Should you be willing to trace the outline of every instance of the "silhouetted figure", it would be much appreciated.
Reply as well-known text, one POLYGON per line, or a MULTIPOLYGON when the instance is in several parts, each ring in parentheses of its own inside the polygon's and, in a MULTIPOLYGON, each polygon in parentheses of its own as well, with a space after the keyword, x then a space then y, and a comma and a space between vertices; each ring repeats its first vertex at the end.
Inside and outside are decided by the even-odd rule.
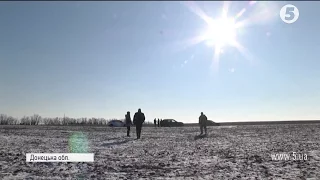
POLYGON ((140 139, 141 134, 142 124, 143 124, 145 120, 145 116, 144 113, 141 112, 141 109, 138 109, 138 112, 136 112, 133 119, 133 123, 136 125, 136 129, 137 139, 140 139))
POLYGON ((155 117, 154 122, 154 126, 157 127, 157 121, 155 117))
POLYGON ((160 121, 158 117, 158 127, 160 127, 160 121))
POLYGON ((130 137, 130 127, 132 124, 130 113, 129 110, 125 116, 125 122, 127 129, 127 136, 130 137))
POLYGON ((199 118, 199 122, 201 133, 200 135, 203 135, 203 128, 205 131, 205 135, 207 135, 207 118, 203 113, 202 111, 201 114, 199 118))

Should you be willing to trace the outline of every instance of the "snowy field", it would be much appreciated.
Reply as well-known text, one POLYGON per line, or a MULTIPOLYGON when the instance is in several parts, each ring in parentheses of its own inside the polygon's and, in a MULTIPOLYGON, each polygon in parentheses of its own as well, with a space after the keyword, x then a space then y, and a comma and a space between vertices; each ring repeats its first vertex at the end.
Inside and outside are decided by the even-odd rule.
POLYGON ((319 149, 320 139, 320 125, 312 124, 308 125, 288 125, 209 127, 209 136, 205 138, 195 138, 199 131, 199 127, 165 128, 143 127, 141 140, 135 140, 135 128, 132 128, 131 137, 126 137, 126 128, 88 127, 4 126, 0 126, 0 179, 320 179, 320 153, 319 149), (95 153, 95 163, 51 163, 47 162, 43 163, 35 162, 26 163, 25 153, 68 153, 72 151, 78 151, 95 153), (308 160, 283 160, 277 161, 271 159, 271 154, 280 153, 291 153, 294 152, 308 154, 308 160))

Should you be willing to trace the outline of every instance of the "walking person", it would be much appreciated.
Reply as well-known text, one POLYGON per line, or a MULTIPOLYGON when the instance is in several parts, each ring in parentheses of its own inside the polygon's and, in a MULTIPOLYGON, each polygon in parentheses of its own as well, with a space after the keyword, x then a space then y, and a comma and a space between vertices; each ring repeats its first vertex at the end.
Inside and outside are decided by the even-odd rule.
POLYGON ((136 127, 137 140, 138 139, 140 139, 142 126, 145 120, 145 116, 144 113, 141 112, 141 109, 138 109, 138 112, 135 113, 133 120, 133 122, 136 127))
POLYGON ((125 124, 127 128, 127 137, 130 137, 130 127, 132 124, 130 113, 129 110, 125 116, 125 124))
POLYGON ((207 135, 207 119, 206 115, 202 114, 204 113, 202 111, 201 114, 199 118, 199 122, 201 134, 199 135, 203 135, 203 128, 205 131, 205 135, 207 135))
POLYGON ((155 117, 154 122, 154 126, 157 127, 157 121, 155 117))

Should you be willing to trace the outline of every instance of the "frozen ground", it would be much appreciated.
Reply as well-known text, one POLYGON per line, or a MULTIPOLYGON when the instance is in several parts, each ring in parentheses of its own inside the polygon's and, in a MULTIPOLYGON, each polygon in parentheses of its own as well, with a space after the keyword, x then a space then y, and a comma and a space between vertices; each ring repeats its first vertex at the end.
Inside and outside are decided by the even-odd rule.
POLYGON ((320 153, 319 149, 320 139, 320 125, 312 124, 310 125, 281 125, 259 126, 215 127, 209 127, 209 136, 205 138, 194 138, 199 132, 199 127, 169 128, 161 128, 147 127, 143 128, 142 137, 139 141, 134 139, 136 129, 132 128, 132 138, 125 137, 126 128, 88 127, 54 127, 0 126, 0 179, 274 179, 320 179, 320 153), (60 153, 68 153, 71 141, 79 145, 78 147, 72 146, 74 148, 80 148, 84 151, 95 153, 95 163, 26 163, 25 153, 49 153, 53 152, 60 153), (308 161, 272 161, 269 153, 279 153, 282 152, 289 153, 295 152, 308 154, 308 161))

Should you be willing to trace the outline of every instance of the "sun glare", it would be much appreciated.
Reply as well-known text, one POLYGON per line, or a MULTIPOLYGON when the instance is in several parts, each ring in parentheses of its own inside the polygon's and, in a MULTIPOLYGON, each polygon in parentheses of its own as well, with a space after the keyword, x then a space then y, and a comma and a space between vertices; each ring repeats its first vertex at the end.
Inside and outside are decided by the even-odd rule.
POLYGON ((206 31, 203 36, 208 45, 214 46, 217 48, 221 48, 227 45, 233 45, 236 40, 236 26, 235 22, 233 18, 229 18, 223 17, 224 18, 215 19, 208 22, 208 26, 206 31))
POLYGON ((242 8, 239 12, 234 15, 229 16, 229 10, 231 3, 230 1, 224 1, 223 6, 221 10, 222 11, 221 15, 215 18, 211 17, 200 8, 197 3, 192 1, 183 2, 189 9, 193 13, 201 18, 206 24, 205 29, 197 35, 183 42, 183 48, 186 48, 192 45, 195 45, 200 43, 204 43, 214 49, 213 60, 213 65, 215 69, 218 69, 220 59, 220 55, 225 54, 226 50, 229 46, 238 50, 246 59, 250 59, 252 62, 252 56, 250 52, 239 42, 239 36, 238 32, 241 28, 242 32, 245 26, 256 23, 261 22, 261 17, 273 17, 270 8, 262 4, 263 10, 257 6, 256 11, 259 13, 253 13, 245 19, 243 15, 247 12, 247 10, 257 5, 256 1, 250 1, 247 6, 242 8))

